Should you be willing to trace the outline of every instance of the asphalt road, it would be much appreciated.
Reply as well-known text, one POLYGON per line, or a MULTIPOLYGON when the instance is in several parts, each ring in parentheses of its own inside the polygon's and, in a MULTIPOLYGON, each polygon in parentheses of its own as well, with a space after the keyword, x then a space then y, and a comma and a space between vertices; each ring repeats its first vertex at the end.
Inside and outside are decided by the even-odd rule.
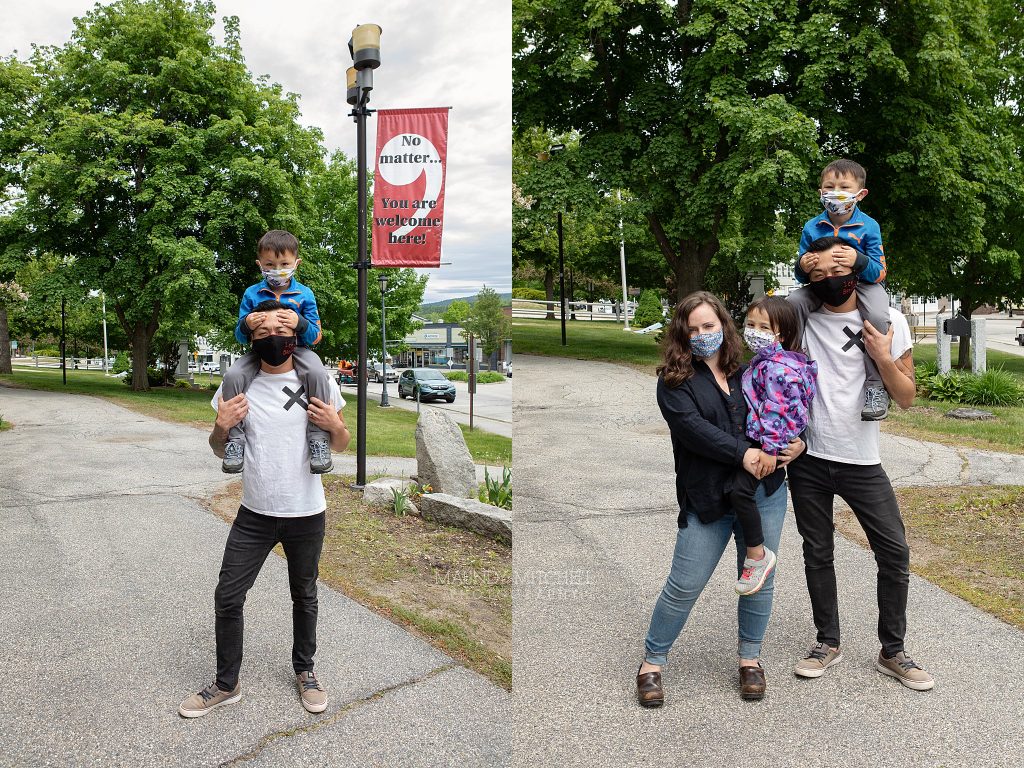
MULTIPOLYGON (((914 692, 877 672, 875 568, 871 553, 839 536, 836 549, 845 660, 816 681, 794 677, 791 667, 815 639, 798 536, 790 511, 783 533, 773 612, 762 653, 769 691, 762 702, 743 702, 737 693, 735 572, 728 554, 698 602, 665 667, 666 707, 644 711, 635 702, 635 679, 652 610, 668 573, 676 531, 673 463, 668 433, 656 405, 654 377, 609 364, 519 355, 516 360, 514 465, 517 473, 514 611, 514 766, 610 768, 657 765, 717 768, 734 765, 924 768, 1009 768, 1023 765, 1018 738, 1024 714, 1018 668, 1024 653, 1024 634, 913 575, 909 595, 907 649, 936 676, 932 692, 914 692)), ((969 451, 904 438, 883 440, 883 463, 896 484, 925 484, 1023 482, 1024 457, 969 451)))
POLYGON ((151 419, 96 398, 0 388, 0 413, 16 427, 0 434, 0 650, 0 766, 205 766, 234 765, 373 766, 508 765, 510 737, 509 694, 384 618, 321 584, 316 668, 332 697, 325 713, 311 716, 300 707, 290 662, 291 610, 285 560, 272 554, 247 599, 241 702, 192 721, 177 715, 179 701, 212 681, 215 671, 213 596, 228 527, 198 502, 226 482, 201 430, 151 419))
MULTIPOLYGON (((512 378, 498 382, 478 385, 473 400, 473 427, 512 438, 512 378)), ((468 383, 456 381, 456 399, 454 403, 448 403, 442 400, 420 402, 421 408, 436 408, 444 411, 456 422, 470 424, 468 383)), ((398 398, 397 383, 392 382, 387 385, 390 406, 416 411, 416 400, 398 398)), ((368 407, 380 406, 382 384, 370 382, 367 387, 368 407)), ((357 386, 345 384, 341 386, 344 396, 355 398, 357 386)))

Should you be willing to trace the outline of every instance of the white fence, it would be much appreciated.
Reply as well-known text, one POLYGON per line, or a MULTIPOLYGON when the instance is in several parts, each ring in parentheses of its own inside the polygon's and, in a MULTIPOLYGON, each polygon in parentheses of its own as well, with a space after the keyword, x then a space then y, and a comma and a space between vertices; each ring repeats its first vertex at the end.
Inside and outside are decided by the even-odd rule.
MULTIPOLYGON (((606 301, 588 302, 582 301, 567 302, 566 319, 571 319, 591 321, 602 321, 623 322, 621 303, 614 303, 606 301)), ((512 317, 544 319, 550 313, 557 319, 561 318, 561 310, 560 302, 556 301, 551 302, 534 300, 518 299, 512 298, 512 317)), ((629 302, 627 306, 628 319, 632 321, 636 308, 636 302, 629 302)))
MULTIPOLYGON (((61 357, 55 357, 34 355, 29 357, 12 357, 12 365, 25 367, 48 368, 61 368, 61 357)), ((66 365, 69 370, 77 369, 88 370, 104 370, 103 358, 73 357, 69 355, 66 359, 66 365)), ((110 359, 108 365, 112 366, 114 360, 110 359)))

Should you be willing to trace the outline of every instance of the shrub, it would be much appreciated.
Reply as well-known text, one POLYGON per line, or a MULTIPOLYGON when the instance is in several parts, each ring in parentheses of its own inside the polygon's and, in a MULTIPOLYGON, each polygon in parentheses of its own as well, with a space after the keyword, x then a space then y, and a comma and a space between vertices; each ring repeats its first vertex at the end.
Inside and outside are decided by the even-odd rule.
POLYGON ((175 388, 184 389, 191 389, 191 385, 187 380, 183 379, 178 379, 180 380, 175 380, 174 385, 175 388))
POLYGON ((13 427, 13 423, 5 421, 2 414, 0 414, 0 431, 4 431, 9 429, 13 427))
POLYGON ((532 300, 537 301, 546 301, 546 294, 544 290, 525 287, 520 287, 518 288, 513 288, 512 297, 516 299, 532 300))
MULTIPOLYGON (((479 371, 476 376, 477 383, 480 384, 494 383, 504 381, 506 377, 501 373, 497 371, 479 371)), ((445 372, 445 376, 451 381, 468 382, 468 373, 465 371, 452 371, 450 372, 445 372)))
POLYGON ((1024 388, 1019 380, 1012 374, 1000 368, 992 368, 980 375, 967 377, 965 383, 965 398, 963 402, 979 405, 1000 406, 1013 406, 1020 405, 1024 399, 1024 388))
POLYGON ((638 328, 644 328, 659 322, 664 322, 664 316, 661 304, 656 292, 652 290, 646 290, 642 292, 636 312, 633 321, 633 325, 638 328))
POLYGON ((931 399, 945 402, 960 403, 965 402, 968 375, 958 371, 952 371, 948 374, 932 376, 929 387, 931 399))
POLYGON ((111 372, 114 374, 118 374, 125 371, 130 371, 131 364, 128 353, 127 351, 122 351, 117 354, 111 372))
POLYGON ((485 467, 485 483, 480 487, 479 500, 485 503, 505 509, 512 510, 511 468, 504 466, 502 480, 490 478, 488 471, 485 467))

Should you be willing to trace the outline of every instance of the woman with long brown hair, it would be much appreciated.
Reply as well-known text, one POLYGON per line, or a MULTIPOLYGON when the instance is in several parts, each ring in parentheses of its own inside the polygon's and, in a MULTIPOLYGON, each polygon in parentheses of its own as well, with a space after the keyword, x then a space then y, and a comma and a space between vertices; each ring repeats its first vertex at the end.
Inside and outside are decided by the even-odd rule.
MULTIPOLYGON (((745 438, 747 408, 741 388, 741 339, 723 303, 711 293, 698 291, 682 299, 667 330, 657 388, 658 405, 670 428, 675 463, 677 499, 679 504, 678 531, 670 574, 656 604, 645 642, 645 659, 637 674, 638 700, 643 707, 660 707, 664 702, 660 671, 692 608, 722 556, 731 538, 736 542, 737 574, 742 570, 746 548, 727 494, 735 471, 740 467, 760 478, 759 450, 745 438)), ((758 593, 738 598, 738 649, 741 697, 758 700, 765 692, 765 677, 758 658, 771 610, 774 578, 771 573, 758 593)), ((804 449, 799 439, 779 455, 778 468, 762 480, 755 497, 761 517, 765 545, 777 551, 786 509, 785 466, 804 449)))

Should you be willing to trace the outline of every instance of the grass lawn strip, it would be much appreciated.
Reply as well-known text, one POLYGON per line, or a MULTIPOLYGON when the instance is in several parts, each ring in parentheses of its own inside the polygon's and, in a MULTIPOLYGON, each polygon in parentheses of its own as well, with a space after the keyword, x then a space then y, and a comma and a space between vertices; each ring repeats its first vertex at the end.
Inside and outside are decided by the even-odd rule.
MULTIPOLYGON (((149 392, 133 392, 121 380, 104 376, 102 371, 68 371, 68 384, 63 385, 60 369, 25 369, 16 367, 13 374, 0 375, 0 385, 40 390, 97 396, 142 414, 170 422, 186 424, 206 430, 211 429, 216 414, 208 404, 214 392, 171 387, 152 388, 149 392)), ((416 413, 402 409, 367 407, 367 454, 375 456, 416 457, 415 439, 416 413)), ((459 424, 475 462, 498 466, 510 466, 512 459, 510 438, 477 429, 470 431, 467 425, 459 424)), ((357 403, 355 395, 346 397, 343 415, 351 433, 354 447, 357 432, 355 428, 357 403)))
MULTIPOLYGON (((511 590, 511 547, 468 531, 441 526, 410 514, 400 518, 390 510, 363 506, 361 493, 351 490, 352 477, 323 476, 328 505, 325 538, 320 564, 320 579, 360 603, 398 623, 468 667, 511 691, 511 643, 512 633, 511 590)), ((242 492, 238 480, 204 502, 227 523, 233 521, 242 492)), ((280 545, 274 550, 283 557, 280 545)))
MULTIPOLYGON (((1024 628, 1024 567, 1019 553, 1024 549, 1024 486, 947 486, 898 488, 896 492, 906 527, 911 553, 911 570, 936 585, 1000 619, 1017 627, 1024 628)), ((867 548, 867 540, 854 515, 844 504, 839 503, 835 516, 836 526, 843 535, 867 548)))

